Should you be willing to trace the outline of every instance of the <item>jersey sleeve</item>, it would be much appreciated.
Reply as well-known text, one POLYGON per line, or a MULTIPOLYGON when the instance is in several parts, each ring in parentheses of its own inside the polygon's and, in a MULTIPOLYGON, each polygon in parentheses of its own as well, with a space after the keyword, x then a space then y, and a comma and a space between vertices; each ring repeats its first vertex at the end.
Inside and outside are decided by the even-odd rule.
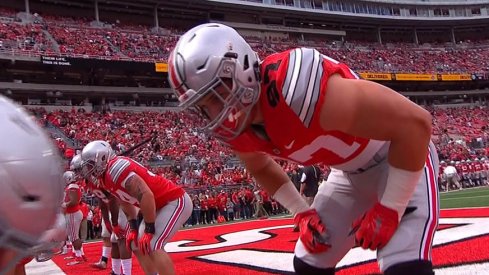
POLYGON ((117 185, 121 185, 122 181, 124 181, 125 177, 128 173, 129 168, 131 164, 129 160, 124 158, 120 158, 116 160, 108 167, 108 176, 111 182, 112 182, 117 185))
POLYGON ((316 106, 318 104, 322 88, 327 86, 322 84, 328 80, 322 78, 327 77, 333 73, 340 73, 343 77, 354 78, 359 78, 354 72, 345 65, 321 53, 314 49, 306 48, 297 48, 290 51, 284 77, 282 87, 282 94, 287 104, 299 118, 304 125, 308 128, 311 123, 316 106))

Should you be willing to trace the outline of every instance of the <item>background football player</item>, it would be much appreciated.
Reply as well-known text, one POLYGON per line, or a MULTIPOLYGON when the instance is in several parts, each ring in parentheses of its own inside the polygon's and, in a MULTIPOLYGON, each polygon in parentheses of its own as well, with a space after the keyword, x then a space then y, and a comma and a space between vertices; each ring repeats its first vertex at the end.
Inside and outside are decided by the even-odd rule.
POLYGON ((137 244, 137 251, 133 250, 147 275, 157 272, 163 274, 174 274, 174 268, 171 259, 164 250, 164 246, 190 216, 193 208, 191 199, 183 189, 172 182, 158 175, 154 174, 137 162, 127 157, 115 156, 108 143, 101 141, 92 141, 84 147, 82 151, 83 169, 87 169, 88 174, 100 179, 102 188, 118 199, 127 216, 130 229, 126 240, 128 247, 133 248, 131 243, 137 244), (137 221, 137 208, 139 208, 144 221, 138 226, 137 221))

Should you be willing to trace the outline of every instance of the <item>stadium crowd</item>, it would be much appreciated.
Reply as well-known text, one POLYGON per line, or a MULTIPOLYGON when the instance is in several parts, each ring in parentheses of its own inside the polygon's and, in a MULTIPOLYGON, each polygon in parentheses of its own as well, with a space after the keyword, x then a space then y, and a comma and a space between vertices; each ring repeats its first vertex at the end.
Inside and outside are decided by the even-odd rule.
MULTIPOLYGON (((8 51, 18 54, 25 54, 37 56, 44 55, 60 55, 83 58, 97 58, 119 60, 130 60, 152 62, 166 60, 171 49, 175 44, 182 30, 172 29, 166 29, 158 33, 152 32, 148 27, 137 25, 115 23, 94 25, 89 18, 77 18, 46 15, 40 16, 35 13, 35 19, 30 22, 24 22, 18 19, 14 11, 6 9, 0 9, 0 51, 8 51)), ((261 56, 306 44, 333 58, 351 65, 357 72, 400 73, 484 73, 489 71, 489 50, 487 41, 480 41, 476 43, 461 43, 456 44, 448 43, 440 44, 436 43, 419 45, 411 43, 387 43, 383 44, 352 41, 343 42, 339 41, 327 41, 318 39, 311 41, 305 41, 291 37, 287 39, 262 39, 255 37, 249 37, 250 43, 261 56)))

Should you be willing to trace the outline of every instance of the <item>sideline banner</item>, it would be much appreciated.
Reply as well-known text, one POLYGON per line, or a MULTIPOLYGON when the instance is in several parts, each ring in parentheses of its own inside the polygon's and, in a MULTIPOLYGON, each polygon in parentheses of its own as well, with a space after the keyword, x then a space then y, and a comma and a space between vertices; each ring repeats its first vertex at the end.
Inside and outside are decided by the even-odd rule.
POLYGON ((158 72, 168 72, 168 64, 166 63, 157 63, 159 62, 155 63, 155 71, 158 72))
POLYGON ((393 80, 402 81, 437 81, 437 76, 434 74, 395 74, 395 79, 393 80))
POLYGON ((383 81, 388 81, 392 80, 392 78, 391 74, 387 73, 380 73, 362 72, 364 73, 359 73, 362 79, 369 80, 376 80, 380 81, 385 80, 383 81))

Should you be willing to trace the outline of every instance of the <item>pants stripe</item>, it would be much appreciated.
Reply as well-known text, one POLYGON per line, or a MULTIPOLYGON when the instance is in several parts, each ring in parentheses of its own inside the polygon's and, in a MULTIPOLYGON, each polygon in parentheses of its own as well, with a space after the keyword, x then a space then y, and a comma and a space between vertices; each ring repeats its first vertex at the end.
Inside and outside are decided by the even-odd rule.
POLYGON ((427 222, 425 226, 425 231, 422 239, 422 243, 420 253, 420 259, 431 261, 431 249, 434 236, 436 229, 438 225, 438 193, 437 188, 436 175, 434 169, 434 165, 430 149, 430 151, 427 157, 426 166, 425 173, 426 171, 427 186, 428 196, 429 216, 427 222))

